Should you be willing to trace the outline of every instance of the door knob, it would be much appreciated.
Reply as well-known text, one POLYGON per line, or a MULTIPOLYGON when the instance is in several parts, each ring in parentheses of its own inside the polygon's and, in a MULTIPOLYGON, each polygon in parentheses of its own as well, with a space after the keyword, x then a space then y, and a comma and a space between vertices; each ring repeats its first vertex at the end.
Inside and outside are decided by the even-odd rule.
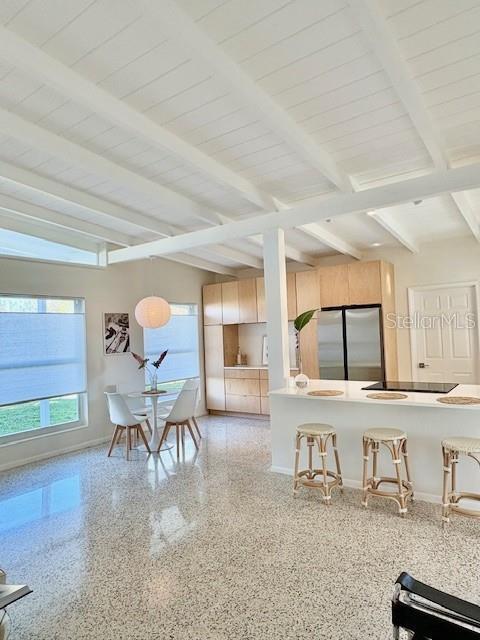
POLYGON ((430 365, 423 362, 419 362, 418 365, 419 368, 425 368, 430 366, 430 365))

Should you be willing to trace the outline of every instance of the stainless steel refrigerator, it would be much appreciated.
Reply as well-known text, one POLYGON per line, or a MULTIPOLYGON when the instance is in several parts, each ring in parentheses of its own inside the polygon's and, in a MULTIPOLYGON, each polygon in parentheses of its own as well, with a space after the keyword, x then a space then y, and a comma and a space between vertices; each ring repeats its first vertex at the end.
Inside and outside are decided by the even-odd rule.
POLYGON ((364 307, 344 308, 321 311, 318 318, 318 350, 320 379, 380 381, 385 379, 384 368, 381 313, 381 309, 379 305, 364 307))

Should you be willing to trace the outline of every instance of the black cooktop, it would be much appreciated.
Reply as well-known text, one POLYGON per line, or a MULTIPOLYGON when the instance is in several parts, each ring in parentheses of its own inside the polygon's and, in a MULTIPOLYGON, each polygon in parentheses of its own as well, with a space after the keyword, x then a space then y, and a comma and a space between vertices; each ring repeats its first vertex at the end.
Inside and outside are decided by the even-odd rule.
POLYGON ((448 393, 458 385, 457 383, 424 382, 391 381, 381 381, 366 387, 362 388, 362 390, 396 391, 408 392, 441 393, 448 393))

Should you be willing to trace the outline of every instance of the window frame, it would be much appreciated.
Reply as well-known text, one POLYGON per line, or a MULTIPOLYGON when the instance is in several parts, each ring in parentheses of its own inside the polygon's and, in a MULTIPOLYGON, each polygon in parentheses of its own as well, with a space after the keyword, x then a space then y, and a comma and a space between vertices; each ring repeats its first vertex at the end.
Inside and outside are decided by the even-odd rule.
POLYGON ((15 406, 28 403, 65 397, 71 395, 77 395, 78 399, 78 419, 72 422, 60 423, 52 425, 41 426, 30 429, 9 434, 0 435, 0 448, 15 443, 37 438, 88 427, 88 357, 87 324, 86 318, 87 308, 87 301, 83 296, 46 294, 38 294, 20 293, 0 291, 0 298, 4 297, 30 299, 81 301, 83 305, 84 325, 85 364, 86 390, 75 394, 67 394, 60 396, 53 396, 49 398, 41 398, 14 403, 5 406, 15 406))

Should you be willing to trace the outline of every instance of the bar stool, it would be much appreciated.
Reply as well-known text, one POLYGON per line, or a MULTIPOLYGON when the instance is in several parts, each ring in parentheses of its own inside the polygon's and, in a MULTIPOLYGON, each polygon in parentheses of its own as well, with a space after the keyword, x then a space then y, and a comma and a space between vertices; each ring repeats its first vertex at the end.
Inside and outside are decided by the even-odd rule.
POLYGON ((298 486, 302 485, 306 487, 318 489, 322 492, 323 499, 326 504, 330 504, 331 498, 331 491, 333 487, 339 486, 342 491, 343 484, 338 453, 336 444, 336 432, 332 426, 325 424, 308 423, 300 425, 296 431, 296 448, 294 478, 294 497, 298 492, 298 486), (299 471, 299 463, 302 440, 306 438, 308 453, 308 469, 299 471), (327 445, 330 438, 333 448, 336 465, 336 472, 327 469, 327 445), (319 456, 321 458, 322 468, 318 469, 313 467, 313 450, 316 444, 319 456), (322 480, 316 480, 316 476, 321 476, 322 480))
POLYGON ((449 516, 451 512, 455 512, 472 517, 480 517, 480 511, 459 506, 460 500, 465 499, 480 501, 480 494, 468 492, 457 491, 456 486, 456 466, 459 461, 459 455, 463 454, 474 459, 480 466, 480 459, 477 457, 480 453, 480 438, 453 437, 442 440, 442 448, 444 464, 443 468, 444 472, 443 477, 443 505, 442 518, 444 527, 450 520, 449 516), (450 492, 448 488, 448 482, 449 476, 451 481, 450 492))
POLYGON ((399 512, 403 518, 407 512, 407 502, 409 498, 413 498, 413 486, 411 480, 408 462, 407 441, 407 436, 404 431, 392 428, 373 428, 366 431, 363 436, 363 496, 362 505, 367 507, 369 496, 380 496, 395 500, 399 506, 399 512), (377 476, 378 462, 378 455, 381 443, 389 450, 396 473, 394 477, 377 476), (396 484, 397 492, 381 490, 379 486, 384 483, 396 484), (368 477, 368 465, 370 448, 373 455, 372 477, 368 477), (407 480, 402 479, 401 468, 401 455, 403 458, 407 480))

